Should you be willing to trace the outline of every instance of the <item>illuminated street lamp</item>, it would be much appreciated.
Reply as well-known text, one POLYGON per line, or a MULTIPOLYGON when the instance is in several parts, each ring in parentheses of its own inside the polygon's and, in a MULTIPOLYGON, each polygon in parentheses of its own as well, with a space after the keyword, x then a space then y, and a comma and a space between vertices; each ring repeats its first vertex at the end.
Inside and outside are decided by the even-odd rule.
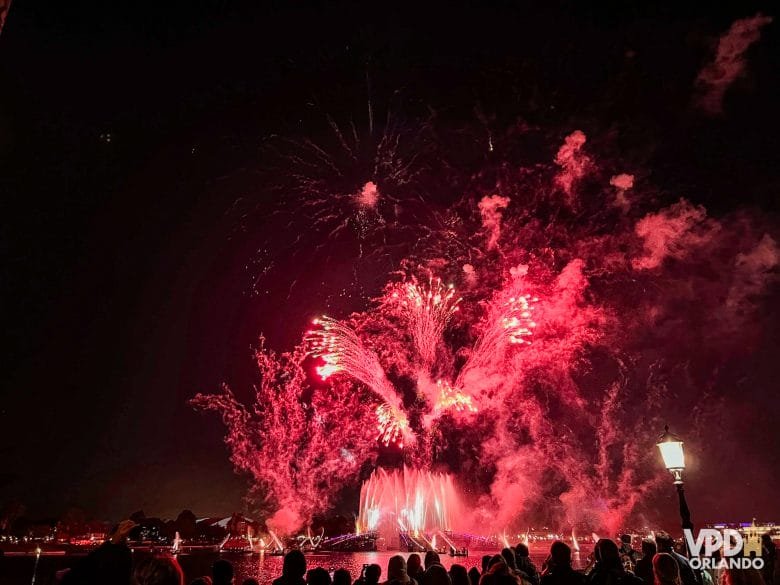
POLYGON ((667 425, 657 444, 666 468, 672 473, 678 494, 680 515, 682 520, 682 529, 694 530, 690 512, 685 497, 682 478, 682 472, 685 468, 685 464, 683 446, 683 441, 675 435, 669 432, 669 427, 667 425))
POLYGON ((679 437, 669 432, 669 427, 667 425, 657 444, 666 467, 672 474, 674 478, 674 485, 682 485, 682 472, 685 467, 683 444, 679 437))

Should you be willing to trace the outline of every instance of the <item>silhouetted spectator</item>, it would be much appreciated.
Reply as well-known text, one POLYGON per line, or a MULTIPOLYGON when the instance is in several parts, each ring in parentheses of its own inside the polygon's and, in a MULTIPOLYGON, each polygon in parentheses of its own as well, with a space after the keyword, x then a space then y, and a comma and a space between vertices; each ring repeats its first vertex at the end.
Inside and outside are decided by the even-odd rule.
POLYGON ((387 579, 386 583, 409 584, 411 580, 407 572, 406 560, 400 555, 395 555, 390 558, 388 562, 387 579))
POLYGON ((679 567, 673 556, 667 553, 657 553, 652 559, 652 563, 655 585, 681 585, 681 581, 679 567))
POLYGON ((699 585, 699 581, 689 563, 688 559, 678 553, 674 549, 674 540, 667 532, 658 532, 655 537, 656 544, 658 553, 669 553, 677 562, 681 580, 683 585, 699 585))
POLYGON ((350 572, 347 569, 341 568, 335 571, 333 577, 333 585, 352 585, 352 580, 350 572))
POLYGON ((489 575, 511 575, 508 567, 500 555, 495 555, 491 560, 487 573, 489 575))
POLYGON ((310 585, 331 585, 331 578, 329 572, 325 569, 321 567, 317 567, 308 571, 306 581, 310 585))
POLYGON ((355 585, 378 585, 381 575, 381 567, 377 564, 371 564, 369 565, 365 565, 361 576, 355 583, 355 585))
POLYGON ((190 585, 213 585, 212 582, 211 577, 207 576, 202 576, 204 577, 199 577, 191 581, 190 585))
POLYGON ((584 585, 585 581, 585 576, 572 568, 571 557, 571 548, 565 543, 561 541, 554 541, 551 546, 549 557, 546 564, 545 570, 541 577, 540 581, 541 585, 584 585))
POLYGON ((743 569, 735 569, 727 568, 723 570, 721 585, 765 585, 763 578, 758 570, 753 568, 743 569))
POLYGON ((511 572, 512 571, 516 572, 518 568, 517 565, 514 551, 510 548, 506 547, 501 550, 501 555, 511 572))
POLYGON ((620 545, 619 550, 622 562, 627 569, 633 571, 639 556, 637 551, 632 546, 632 537, 628 534, 622 534, 620 537, 620 545))
POLYGON ((481 575, 479 569, 472 567, 468 572, 469 579, 470 581, 470 585, 479 585, 481 575))
POLYGON ((501 567, 499 571, 494 573, 490 572, 483 574, 480 579, 479 585, 518 585, 518 581, 516 577, 508 573, 508 569, 505 564, 502 562, 493 566, 496 567, 501 567))
POLYGON ((600 539, 596 544, 594 553, 596 561, 592 571, 588 576, 587 581, 589 585, 643 585, 643 582, 631 572, 626 570, 622 563, 618 547, 616 543, 609 539, 600 539))
POLYGON ((434 551, 427 551, 424 558, 424 563, 426 571, 434 564, 441 565, 440 556, 434 551))
POLYGON ((109 583, 119 585, 126 585, 130 583, 132 568, 132 553, 125 543, 126 538, 129 533, 136 525, 132 520, 125 520, 116 527, 107 541, 97 549, 88 555, 63 577, 61 585, 101 585, 109 583))
POLYGON ((178 562, 173 557, 147 557, 136 563, 133 572, 133 585, 184 585, 184 576, 178 562))
POLYGON ((481 560, 481 566, 482 574, 483 574, 487 573, 492 556, 490 555, 483 555, 482 559, 481 560))
POLYGON ((463 565, 457 564, 453 564, 450 568, 449 574, 451 579, 452 585, 470 585, 470 582, 467 570, 463 565))
POLYGON ((426 570, 423 576, 422 585, 452 585, 450 577, 446 570, 442 565, 438 563, 438 555, 436 555, 436 562, 428 566, 428 556, 426 553, 426 570))
POLYGON ((282 571, 282 575, 273 581, 271 585, 301 585, 305 583, 304 576, 306 573, 307 566, 305 557, 301 551, 297 550, 290 550, 284 557, 282 571))
POLYGON ((423 573, 422 560, 419 554, 415 553, 411 553, 407 559, 407 572, 410 578, 414 579, 418 582, 420 581, 423 573))
POLYGON ((653 558, 657 551, 655 541, 648 539, 644 539, 641 544, 642 548, 642 557, 637 560, 634 571, 637 577, 638 577, 647 585, 653 585, 655 579, 653 571, 653 558))
POLYGON ((246 578, 242 583, 242 585, 259 585, 259 583, 257 579, 251 578, 246 578))
POLYGON ((526 544, 521 542, 515 546, 515 557, 517 569, 525 576, 528 578, 533 585, 539 585, 540 576, 535 564, 531 561, 529 548, 526 544))
POLYGON ((219 559, 212 564, 212 577, 213 585, 232 585, 234 577, 234 569, 232 563, 224 559, 219 559))

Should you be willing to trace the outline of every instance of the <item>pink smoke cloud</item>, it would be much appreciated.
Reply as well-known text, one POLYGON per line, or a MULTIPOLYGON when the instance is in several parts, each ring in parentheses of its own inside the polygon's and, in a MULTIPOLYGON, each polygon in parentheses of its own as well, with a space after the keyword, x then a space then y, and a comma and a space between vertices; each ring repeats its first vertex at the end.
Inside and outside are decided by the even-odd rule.
POLYGON ((358 205, 363 208, 375 208, 379 200, 379 191, 377 186, 373 181, 368 181, 363 187, 360 192, 356 194, 355 199, 358 205))
POLYGON ((462 266, 465 282, 471 287, 475 286, 477 282, 477 278, 473 264, 467 263, 462 266))
POLYGON ((501 226, 502 210, 507 208, 511 199, 504 197, 497 195, 486 196, 481 199, 478 205, 482 220, 482 226, 487 233, 487 249, 491 250, 495 248, 500 237, 501 233, 501 226))
POLYGON ((746 253, 741 253, 736 256, 734 271, 734 281, 730 289, 725 306, 733 311, 738 311, 749 308, 752 297, 762 294, 770 282, 777 279, 776 269, 780 263, 780 249, 774 239, 765 233, 754 248, 746 253))
POLYGON ((570 203, 572 199, 572 189, 575 182, 583 177, 587 171, 591 161, 589 157, 581 150, 587 139, 586 135, 581 130, 576 130, 567 136, 564 143, 559 149, 555 159, 555 163, 562 168, 555 178, 556 183, 566 194, 570 203))
POLYGON ((611 177, 610 181, 610 185, 614 186, 617 190, 614 201, 614 205, 619 208, 626 214, 631 208, 631 200, 626 195, 626 191, 633 188, 634 180, 634 175, 624 173, 611 177))
POLYGON ((613 176, 610 180, 610 185, 614 186, 620 190, 628 190, 632 188, 634 183, 634 176, 630 174, 623 173, 618 175, 613 176))
POLYGON ((656 213, 649 213, 636 224, 635 232, 643 241, 643 255, 633 260, 634 269, 647 270, 658 268, 666 258, 681 258, 686 256, 691 250, 708 242, 719 228, 717 224, 707 218, 706 210, 701 206, 695 206, 683 198, 677 203, 656 213))
POLYGON ((723 100, 725 93, 735 80, 744 75, 747 63, 745 56, 748 49, 760 39, 762 27, 772 22, 772 17, 764 16, 760 13, 752 17, 738 20, 733 23, 727 32, 720 37, 714 60, 706 65, 697 76, 696 83, 700 93, 697 100, 697 105, 706 112, 710 114, 718 114, 722 112, 723 100))

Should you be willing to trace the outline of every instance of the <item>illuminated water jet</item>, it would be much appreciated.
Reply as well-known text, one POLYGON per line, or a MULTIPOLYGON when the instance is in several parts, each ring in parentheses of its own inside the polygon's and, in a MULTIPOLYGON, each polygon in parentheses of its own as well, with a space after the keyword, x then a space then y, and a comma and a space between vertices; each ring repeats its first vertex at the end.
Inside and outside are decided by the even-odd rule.
POLYGON ((397 541, 399 531, 409 533, 415 537, 435 534, 441 531, 458 531, 463 529, 462 522, 464 509, 452 475, 404 468, 405 469, 388 471, 379 467, 362 485, 360 495, 360 506, 356 526, 358 533, 375 532, 388 543, 397 541))

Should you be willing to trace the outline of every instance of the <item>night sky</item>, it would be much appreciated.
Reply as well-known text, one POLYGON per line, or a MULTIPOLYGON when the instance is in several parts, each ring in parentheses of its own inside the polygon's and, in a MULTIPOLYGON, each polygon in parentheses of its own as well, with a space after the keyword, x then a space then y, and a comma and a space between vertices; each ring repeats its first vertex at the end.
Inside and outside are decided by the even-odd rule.
MULTIPOLYGON (((727 92, 724 114, 712 120, 693 110, 694 77, 712 54, 718 38, 735 19, 771 12, 771 4, 711 4, 702 12, 659 3, 513 2, 427 3, 427 7, 369 3, 199 2, 29 2, 15 1, 0 39, 0 199, 4 359, 0 413, 0 503, 20 499, 33 516, 55 515, 75 505, 95 516, 116 518, 141 508, 149 515, 171 516, 188 507, 200 515, 226 514, 241 507, 245 484, 232 474, 218 419, 194 411, 186 402, 198 391, 215 391, 223 381, 245 389, 252 379, 251 346, 262 331, 273 347, 290 347, 309 318, 349 282, 349 261, 303 270, 288 258, 299 283, 272 282, 260 296, 251 294, 253 253, 260 235, 241 222, 236 203, 250 201, 261 212, 274 203, 260 182, 263 138, 275 133, 325 133, 322 111, 340 115, 364 111, 368 79, 378 104, 400 90, 413 102, 459 122, 480 109, 508 120, 520 114, 542 125, 624 135, 626 157, 641 166, 660 189, 681 193, 717 214, 746 206, 777 227, 780 151, 780 60, 778 22, 770 23, 748 54, 748 72, 727 92)), ((765 344, 752 355, 760 386, 734 423, 745 428, 745 445, 766 464, 739 493, 757 496, 771 516, 772 486, 780 481, 777 380, 777 310, 770 309, 765 344)), ((726 515, 746 514, 750 508, 732 502, 723 509, 726 515)), ((360 300, 346 297, 341 310, 360 309, 360 300)), ((724 455, 740 461, 731 447, 724 455)))

